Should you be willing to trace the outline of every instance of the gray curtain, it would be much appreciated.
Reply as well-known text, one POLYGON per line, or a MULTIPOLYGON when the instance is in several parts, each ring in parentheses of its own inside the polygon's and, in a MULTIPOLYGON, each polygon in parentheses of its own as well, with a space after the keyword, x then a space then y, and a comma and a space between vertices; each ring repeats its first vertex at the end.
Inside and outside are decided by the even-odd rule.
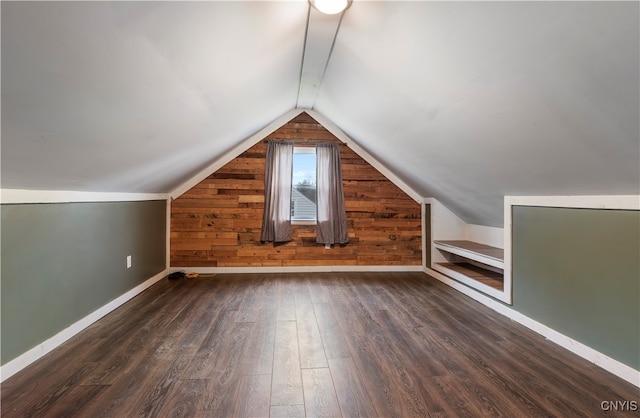
POLYGON ((317 233, 316 242, 323 244, 344 244, 348 242, 348 236, 346 214, 343 189, 341 163, 339 147, 334 143, 317 143, 316 148, 317 226, 317 233))
POLYGON ((291 240, 291 199, 293 156, 293 141, 269 141, 267 148, 265 174, 265 201, 262 226, 261 241, 286 242, 291 240))

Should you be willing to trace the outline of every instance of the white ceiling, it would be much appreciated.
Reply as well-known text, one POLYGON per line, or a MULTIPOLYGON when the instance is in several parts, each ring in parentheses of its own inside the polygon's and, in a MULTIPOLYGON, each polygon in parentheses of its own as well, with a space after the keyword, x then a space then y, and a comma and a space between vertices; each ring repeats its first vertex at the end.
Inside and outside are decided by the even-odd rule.
POLYGON ((319 22, 305 1, 213 2, 43 2, 2 2, 2 188, 136 192, 169 192, 247 138, 301 103, 328 118, 424 197, 435 196, 469 222, 501 226, 503 195, 640 194, 640 45, 639 2, 369 2, 356 0, 339 21, 319 22))
POLYGON ((145 192, 166 192, 188 179, 191 175, 282 114, 295 107, 304 41, 307 7, 304 2, 62 2, 2 2, 2 186, 10 188, 145 192))

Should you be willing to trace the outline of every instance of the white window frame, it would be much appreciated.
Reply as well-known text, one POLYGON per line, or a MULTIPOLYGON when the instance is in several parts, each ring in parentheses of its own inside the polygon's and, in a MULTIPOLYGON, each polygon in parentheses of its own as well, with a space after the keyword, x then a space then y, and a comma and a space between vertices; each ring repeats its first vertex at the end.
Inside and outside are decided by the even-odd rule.
MULTIPOLYGON (((316 154, 316 150, 315 146, 294 146, 293 155, 294 153, 294 159, 296 154, 316 154)), ((292 216, 291 223, 293 225, 317 225, 317 219, 294 219, 292 216)), ((292 194, 294 185, 292 180, 292 194)), ((317 179, 317 172, 316 177, 317 179)), ((292 203, 293 206, 293 200, 292 203)))

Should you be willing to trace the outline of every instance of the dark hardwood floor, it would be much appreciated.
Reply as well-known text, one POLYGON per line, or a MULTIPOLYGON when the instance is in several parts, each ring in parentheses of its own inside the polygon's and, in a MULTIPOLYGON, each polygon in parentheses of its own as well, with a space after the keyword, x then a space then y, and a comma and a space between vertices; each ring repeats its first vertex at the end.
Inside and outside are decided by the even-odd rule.
POLYGON ((165 279, 93 325, 57 349, 1 384, 1 417, 402 417, 555 416, 559 417, 638 416, 638 412, 602 411, 601 401, 640 401, 638 388, 559 347, 551 342, 421 273, 310 273, 292 274, 218 275, 214 277, 173 281, 165 279))

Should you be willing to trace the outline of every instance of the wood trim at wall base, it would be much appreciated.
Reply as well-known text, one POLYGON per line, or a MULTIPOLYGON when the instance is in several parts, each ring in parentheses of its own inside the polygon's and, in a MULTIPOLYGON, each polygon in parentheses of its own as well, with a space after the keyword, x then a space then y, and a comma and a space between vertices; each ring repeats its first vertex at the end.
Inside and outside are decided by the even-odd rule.
POLYGON ((547 339, 634 385, 640 388, 640 371, 635 369, 612 358, 551 328, 534 320, 491 298, 468 287, 463 284, 429 268, 425 268, 423 271, 430 276, 457 290, 497 312, 513 320, 543 336, 547 339))
POLYGON ((421 265, 409 265, 407 266, 297 266, 275 267, 171 267, 169 272, 176 272, 180 271, 201 273, 199 274, 236 273, 242 274, 247 273, 294 273, 317 272, 415 272, 424 271, 421 265))
POLYGON ((115 299, 83 318, 58 333, 57 334, 0 367, 0 382, 5 380, 31 364, 62 344, 100 319, 125 303, 165 277, 168 273, 168 268, 159 273, 115 299))

